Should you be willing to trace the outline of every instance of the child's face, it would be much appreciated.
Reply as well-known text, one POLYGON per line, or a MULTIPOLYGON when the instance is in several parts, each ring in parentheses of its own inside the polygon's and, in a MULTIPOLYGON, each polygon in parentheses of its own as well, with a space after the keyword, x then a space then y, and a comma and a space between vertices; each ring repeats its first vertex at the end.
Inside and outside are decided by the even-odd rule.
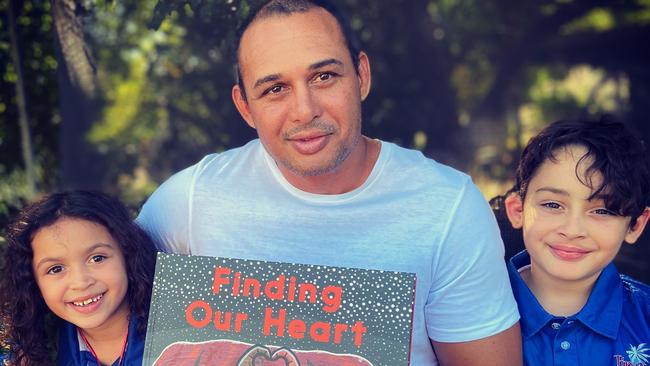
POLYGON ((95 330, 104 331, 113 327, 123 326, 127 321, 129 309, 125 298, 128 282, 124 258, 118 244, 104 227, 93 222, 74 218, 62 218, 52 225, 42 228, 37 232, 32 241, 33 257, 32 266, 36 280, 46 304, 57 316, 85 330, 95 330))
MULTIPOLYGON (((648 218, 648 209, 640 216, 635 227, 629 228, 631 217, 617 215, 606 208, 603 199, 596 197, 590 201, 588 197, 592 194, 592 189, 581 183, 576 176, 576 170, 584 180, 585 163, 578 164, 578 160, 587 152, 582 146, 571 146, 556 152, 557 162, 546 160, 539 168, 529 184, 523 206, 520 197, 516 195, 506 198, 506 209, 510 220, 514 227, 523 229, 524 242, 531 258, 531 275, 534 280, 557 284, 559 282, 579 283, 589 286, 595 281, 603 268, 612 261, 619 250, 623 241, 634 243, 640 235, 648 218)), ((593 186, 598 187, 602 179, 599 173, 592 176, 593 186)))

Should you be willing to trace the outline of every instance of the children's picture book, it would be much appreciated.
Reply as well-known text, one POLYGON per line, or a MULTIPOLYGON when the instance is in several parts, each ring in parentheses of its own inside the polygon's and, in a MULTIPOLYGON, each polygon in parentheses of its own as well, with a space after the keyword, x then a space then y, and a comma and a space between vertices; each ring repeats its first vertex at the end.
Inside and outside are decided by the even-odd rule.
POLYGON ((145 347, 143 365, 206 366, 324 366, 388 366, 409 365, 416 274, 408 273, 338 267, 158 253, 145 347))

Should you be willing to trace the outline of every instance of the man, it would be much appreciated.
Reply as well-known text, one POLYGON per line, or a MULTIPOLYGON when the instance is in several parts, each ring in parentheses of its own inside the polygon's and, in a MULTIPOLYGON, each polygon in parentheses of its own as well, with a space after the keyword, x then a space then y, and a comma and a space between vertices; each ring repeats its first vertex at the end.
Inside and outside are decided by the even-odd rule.
POLYGON ((400 271, 416 272, 417 280, 411 355, 411 365, 521 365, 521 346, 518 316, 503 261, 503 248, 492 212, 468 176, 428 159, 419 153, 361 135, 361 102, 370 92, 371 76, 368 56, 357 48, 348 27, 334 8, 322 1, 276 0, 267 2, 243 27, 238 46, 239 83, 232 88, 232 98, 243 119, 258 132, 259 138, 239 148, 207 156, 197 164, 174 175, 155 192, 144 207, 138 220, 166 252, 400 271))

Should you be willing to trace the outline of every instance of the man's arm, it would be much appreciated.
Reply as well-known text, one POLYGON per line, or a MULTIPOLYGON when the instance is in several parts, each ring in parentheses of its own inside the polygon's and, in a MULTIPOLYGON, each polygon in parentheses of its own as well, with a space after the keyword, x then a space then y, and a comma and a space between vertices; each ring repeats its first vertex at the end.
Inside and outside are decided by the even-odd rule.
POLYGON ((495 335, 473 341, 464 342, 448 343, 432 341, 437 358, 441 366, 472 366, 476 365, 485 366, 520 366, 523 364, 522 355, 522 348, 519 322, 511 327, 495 335))

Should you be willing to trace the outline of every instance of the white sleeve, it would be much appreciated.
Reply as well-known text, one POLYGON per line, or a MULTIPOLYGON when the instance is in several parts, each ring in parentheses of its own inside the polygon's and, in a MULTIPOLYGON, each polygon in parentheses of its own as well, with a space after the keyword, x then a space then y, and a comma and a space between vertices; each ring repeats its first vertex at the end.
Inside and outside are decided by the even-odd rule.
POLYGON ((452 211, 439 247, 438 259, 434 264, 432 284, 425 307, 426 326, 430 339, 441 342, 460 342, 476 340, 500 333, 513 325, 519 318, 517 306, 512 293, 504 258, 504 248, 496 221, 489 206, 476 186, 468 179, 452 211))
POLYGON ((158 250, 169 253, 190 254, 189 230, 191 219, 191 194, 196 166, 191 166, 175 174, 162 184, 148 199, 143 206, 136 220, 140 227, 147 232, 154 242, 158 250))

